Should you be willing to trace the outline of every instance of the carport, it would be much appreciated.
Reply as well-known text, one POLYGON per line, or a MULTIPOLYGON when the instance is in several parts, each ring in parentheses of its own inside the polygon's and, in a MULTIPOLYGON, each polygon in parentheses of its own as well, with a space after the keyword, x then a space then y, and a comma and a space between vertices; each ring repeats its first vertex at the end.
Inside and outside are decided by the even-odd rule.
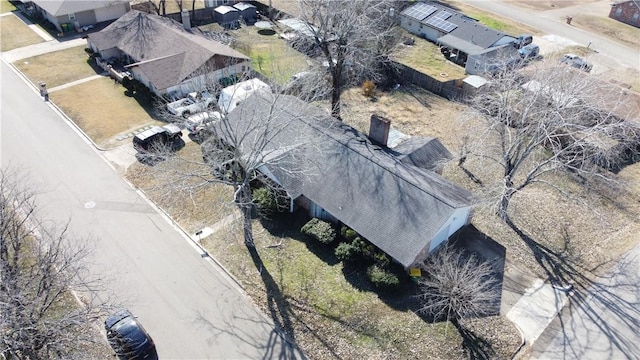
POLYGON ((466 62, 468 54, 472 53, 476 53, 485 50, 482 46, 477 45, 465 40, 461 39, 450 34, 447 34, 437 39, 437 42, 441 45, 443 49, 452 49, 453 51, 442 50, 443 55, 449 60, 454 62, 458 64, 464 65, 466 62))

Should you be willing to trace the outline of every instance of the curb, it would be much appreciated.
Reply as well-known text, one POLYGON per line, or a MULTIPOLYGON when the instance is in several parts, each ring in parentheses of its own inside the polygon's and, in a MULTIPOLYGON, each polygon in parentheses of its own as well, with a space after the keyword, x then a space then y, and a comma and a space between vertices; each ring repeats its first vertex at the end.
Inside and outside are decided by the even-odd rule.
MULTIPOLYGON (((126 183, 139 194, 143 197, 143 199, 158 211, 166 218, 169 219, 170 223, 185 236, 186 236, 195 247, 199 249, 202 257, 211 259, 243 292, 246 297, 246 291, 243 285, 232 275, 230 271, 223 266, 218 260, 210 256, 207 250, 190 236, 188 232, 179 225, 175 221, 164 209, 160 207, 148 197, 144 191, 128 181, 127 179, 123 178, 126 183)), ((105 152, 109 150, 99 146, 61 109, 54 103, 50 101, 46 101, 47 105, 51 108, 63 118, 68 125, 69 125, 84 137, 93 147, 99 151, 105 152)), ((2 61, 6 63, 22 80, 31 85, 34 92, 38 93, 38 87, 17 68, 3 58, 2 61)), ((105 160, 109 163, 108 159, 103 159, 105 160)))
POLYGON ((521 350, 522 350, 526 343, 526 338, 525 340, 524 334, 520 327, 514 322, 511 323, 516 327, 516 328, 519 332, 521 336, 521 343, 520 345, 515 351, 510 358, 512 360, 516 359, 516 358, 521 350))
POLYGON ((187 231, 183 228, 161 207, 151 200, 143 190, 137 187, 126 179, 123 178, 137 193, 163 216, 170 221, 170 222, 176 229, 180 231, 182 235, 188 238, 191 244, 197 248, 200 252, 201 257, 205 259, 211 259, 242 291, 246 297, 246 292, 245 288, 235 276, 214 257, 210 256, 206 248, 205 248, 197 241, 193 239, 187 231))

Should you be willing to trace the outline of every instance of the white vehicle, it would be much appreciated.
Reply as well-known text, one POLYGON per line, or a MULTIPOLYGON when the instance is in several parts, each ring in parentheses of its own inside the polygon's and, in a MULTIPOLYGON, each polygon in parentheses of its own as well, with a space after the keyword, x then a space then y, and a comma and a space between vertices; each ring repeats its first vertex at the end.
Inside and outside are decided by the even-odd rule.
POLYGON ((272 91, 269 85, 256 78, 244 81, 243 81, 225 88, 221 91, 218 101, 218 106, 223 115, 232 111, 236 106, 258 90, 264 89, 270 92, 272 91))
POLYGON ((172 115, 187 117, 198 112, 204 111, 214 103, 216 97, 206 92, 192 92, 187 95, 187 97, 167 104, 167 109, 172 115))
POLYGON ((185 123, 187 129, 191 135, 194 140, 200 141, 205 139, 211 135, 211 128, 208 127, 222 118, 220 113, 216 111, 210 111, 208 112, 203 112, 192 115, 188 117, 185 123))

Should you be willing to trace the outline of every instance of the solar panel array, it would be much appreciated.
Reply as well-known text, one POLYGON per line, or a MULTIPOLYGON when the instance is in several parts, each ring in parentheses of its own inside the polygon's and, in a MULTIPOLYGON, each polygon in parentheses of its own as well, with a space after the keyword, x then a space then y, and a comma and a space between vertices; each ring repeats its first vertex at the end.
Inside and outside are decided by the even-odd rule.
POLYGON ((452 16, 453 15, 449 12, 443 10, 439 12, 433 17, 438 18, 444 20, 445 20, 452 16))
POLYGON ((446 33, 453 31, 456 27, 457 29, 457 25, 450 22, 442 19, 436 16, 425 21, 424 23, 432 26, 446 33))
POLYGON ((437 11, 437 7, 430 5, 422 3, 417 3, 417 4, 404 11, 403 14, 413 18, 420 21, 437 11))

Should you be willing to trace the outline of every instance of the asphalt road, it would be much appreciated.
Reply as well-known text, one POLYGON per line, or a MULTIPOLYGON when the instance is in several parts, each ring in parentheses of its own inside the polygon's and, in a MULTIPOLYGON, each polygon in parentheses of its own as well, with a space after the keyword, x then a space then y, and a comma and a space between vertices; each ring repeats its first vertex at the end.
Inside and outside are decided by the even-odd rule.
MULTIPOLYGON (((602 54, 608 55, 622 64, 636 69, 640 69, 640 51, 636 48, 625 46, 598 34, 591 33, 577 27, 565 23, 562 19, 558 19, 556 12, 535 11, 530 9, 526 9, 513 5, 509 4, 505 1, 471 0, 462 0, 465 2, 480 9, 494 13, 540 30, 546 33, 560 36, 571 40, 583 46, 588 46, 602 54)), ((580 10, 578 5, 575 10, 577 12, 580 10)), ((607 12, 604 16, 608 16, 607 12)))
POLYGON ((640 359, 640 303, 640 244, 635 249, 621 258, 609 276, 599 278, 585 295, 571 298, 564 310, 545 332, 538 342, 534 343, 532 359, 599 360, 640 359))
POLYGON ((132 310, 154 338, 160 359, 244 358, 248 359, 293 358, 291 349, 274 331, 270 321, 254 307, 238 288, 211 260, 201 256, 175 228, 122 179, 113 170, 95 149, 41 99, 39 95, 2 62, 1 66, 0 155, 2 167, 12 166, 28 172, 37 188, 40 211, 44 218, 60 222, 70 221, 70 229, 75 234, 90 238, 94 250, 90 266, 92 273, 105 279, 101 297, 115 296, 121 305, 132 310))

